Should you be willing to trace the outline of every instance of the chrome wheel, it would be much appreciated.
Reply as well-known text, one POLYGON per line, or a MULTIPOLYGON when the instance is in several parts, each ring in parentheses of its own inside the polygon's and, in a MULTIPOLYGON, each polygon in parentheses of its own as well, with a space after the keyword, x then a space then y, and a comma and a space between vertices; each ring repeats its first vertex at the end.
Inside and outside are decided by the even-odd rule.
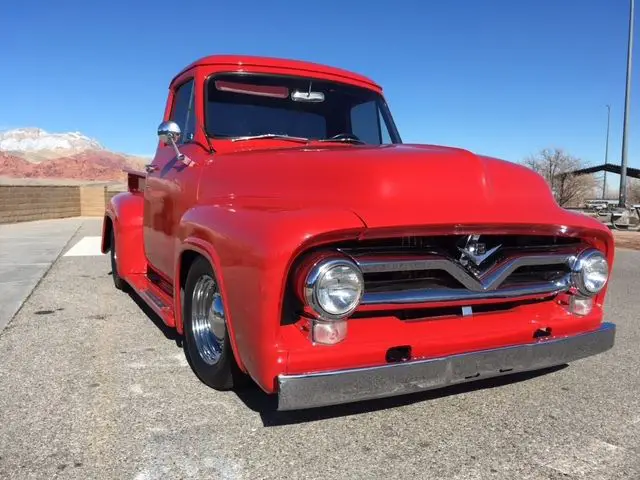
POLYGON ((112 268, 114 269, 117 261, 117 255, 115 241, 115 237, 112 231, 111 236, 111 243, 110 247, 111 257, 112 268))
POLYGON ((191 311, 191 319, 193 335, 198 353, 202 360, 209 365, 213 365, 218 362, 222 354, 226 329, 223 302, 215 281, 210 275, 202 275, 197 281, 193 289, 191 311))
POLYGON ((125 281, 120 277, 118 270, 118 255, 116 247, 115 234, 113 228, 111 232, 110 245, 110 260, 111 264, 112 276, 113 281, 116 288, 122 290, 126 287, 125 281))

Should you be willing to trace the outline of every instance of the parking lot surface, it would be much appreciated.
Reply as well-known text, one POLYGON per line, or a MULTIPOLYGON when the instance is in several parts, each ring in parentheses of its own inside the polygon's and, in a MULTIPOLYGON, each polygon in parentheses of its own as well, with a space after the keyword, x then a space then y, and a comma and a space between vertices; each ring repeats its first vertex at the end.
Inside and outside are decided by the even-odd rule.
POLYGON ((0 331, 4 328, 60 254, 82 223, 82 219, 70 219, 64 221, 50 220, 12 224, 6 224, 0 225, 0 306, 0 331))
POLYGON ((368 479, 373 478, 496 479, 640 479, 640 323, 637 304, 640 279, 640 252, 618 250, 608 297, 606 319, 619 325, 615 347, 609 352, 543 373, 508 377, 428 393, 301 412, 274 412, 274 402, 254 386, 235 392, 216 392, 202 384, 188 366, 178 340, 135 296, 113 289, 108 258, 97 251, 100 220, 83 220, 71 231, 72 238, 15 316, 0 333, 0 478, 109 478, 141 480, 175 478, 241 479, 276 478, 368 479))

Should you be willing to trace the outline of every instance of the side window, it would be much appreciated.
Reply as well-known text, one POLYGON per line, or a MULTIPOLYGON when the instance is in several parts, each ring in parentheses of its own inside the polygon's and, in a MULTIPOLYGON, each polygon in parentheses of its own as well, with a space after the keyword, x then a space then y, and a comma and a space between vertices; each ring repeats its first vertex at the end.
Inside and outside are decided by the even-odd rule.
POLYGON ((382 140, 382 144, 391 144, 393 143, 391 139, 390 134, 387 128, 387 125, 382 114, 381 110, 378 108, 378 118, 379 124, 381 128, 382 140))
POLYGON ((351 125, 352 133, 359 137, 363 141, 370 144, 388 144, 392 142, 381 112, 376 101, 369 101, 357 105, 351 109, 351 125))
POLYGON ((185 143, 192 139, 195 132, 195 119, 193 87, 193 80, 189 80, 178 87, 174 96, 172 109, 170 119, 176 122, 180 127, 182 134, 179 143, 185 143))

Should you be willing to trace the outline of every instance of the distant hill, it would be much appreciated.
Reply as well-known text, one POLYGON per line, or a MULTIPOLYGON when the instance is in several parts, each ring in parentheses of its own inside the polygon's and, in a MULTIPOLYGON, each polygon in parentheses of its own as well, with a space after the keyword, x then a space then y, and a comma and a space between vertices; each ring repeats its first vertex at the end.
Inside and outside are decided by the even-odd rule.
POLYGON ((116 182, 126 180, 126 175, 122 170, 126 167, 141 169, 150 159, 110 151, 106 149, 97 141, 78 132, 50 133, 38 128, 20 128, 0 132, 0 176, 5 177, 25 179, 55 179, 116 182))

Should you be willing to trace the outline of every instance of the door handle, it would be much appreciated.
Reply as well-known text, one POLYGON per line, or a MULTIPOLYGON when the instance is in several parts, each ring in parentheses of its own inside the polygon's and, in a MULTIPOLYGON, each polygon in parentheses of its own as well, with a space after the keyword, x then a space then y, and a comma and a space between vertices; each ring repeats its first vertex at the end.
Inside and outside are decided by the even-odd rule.
POLYGON ((145 164, 145 169, 147 173, 150 173, 155 171, 159 169, 158 168, 156 165, 151 164, 147 164, 146 166, 145 164))

